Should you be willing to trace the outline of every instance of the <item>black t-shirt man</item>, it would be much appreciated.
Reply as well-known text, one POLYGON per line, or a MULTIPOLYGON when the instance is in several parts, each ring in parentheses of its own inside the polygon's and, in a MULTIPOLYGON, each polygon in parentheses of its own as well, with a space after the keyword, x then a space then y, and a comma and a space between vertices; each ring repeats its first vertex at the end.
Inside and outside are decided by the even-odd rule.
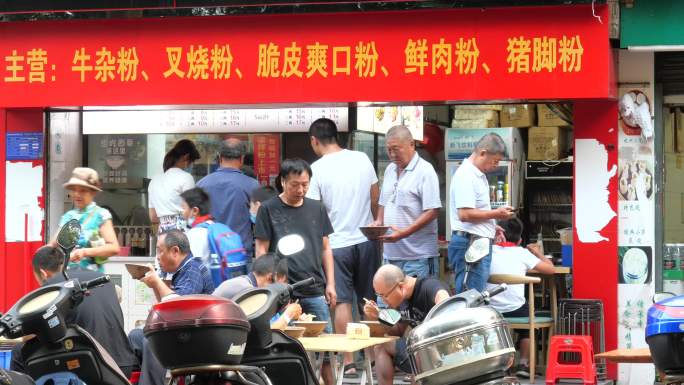
POLYGON ((315 277, 315 284, 295 290, 295 297, 314 297, 324 295, 326 281, 322 263, 323 238, 334 232, 325 208, 319 201, 306 198, 301 206, 295 207, 286 204, 280 197, 276 196, 262 203, 257 215, 255 231, 255 237, 261 239, 269 241, 269 252, 275 252, 278 241, 286 235, 297 234, 303 237, 305 242, 304 250, 288 257, 288 276, 290 284, 311 277, 315 277))
MULTIPOLYGON (((72 314, 67 315, 67 324, 75 324, 83 328, 95 338, 107 351, 120 368, 125 372, 130 372, 130 368, 138 367, 139 363, 124 331, 124 323, 122 310, 119 304, 114 284, 110 282, 102 286, 91 289, 89 296, 85 296, 83 301, 72 314)), ((69 278, 77 278, 82 282, 102 276, 102 274, 97 272, 78 269, 73 269, 68 271, 69 278)), ((13 351, 12 364, 12 370, 23 371, 23 358, 14 356, 13 351)), ((44 286, 64 281, 62 274, 58 273, 45 281, 44 286)))
POLYGON ((412 297, 401 305, 400 310, 402 317, 416 323, 422 322, 430 311, 435 305, 435 299, 439 290, 444 290, 448 291, 447 287, 439 280, 434 278, 417 278, 415 284, 412 297))

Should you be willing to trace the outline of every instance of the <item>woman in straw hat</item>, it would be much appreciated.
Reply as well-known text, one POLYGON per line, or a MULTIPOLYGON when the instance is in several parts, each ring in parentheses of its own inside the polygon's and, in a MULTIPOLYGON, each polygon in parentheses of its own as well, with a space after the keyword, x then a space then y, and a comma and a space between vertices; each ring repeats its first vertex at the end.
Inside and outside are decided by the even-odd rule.
MULTIPOLYGON (((116 255, 119 251, 119 246, 112 222, 112 215, 108 210, 98 206, 94 201, 95 194, 102 191, 98 173, 90 168, 78 167, 73 170, 71 178, 63 185, 68 191, 74 207, 63 215, 60 220, 60 227, 72 219, 77 219, 81 225, 82 231, 76 248, 70 254, 70 268, 78 265, 82 268, 91 270, 102 271, 102 264, 111 256, 116 255)), ((56 239, 52 238, 51 244, 56 246, 56 239)))

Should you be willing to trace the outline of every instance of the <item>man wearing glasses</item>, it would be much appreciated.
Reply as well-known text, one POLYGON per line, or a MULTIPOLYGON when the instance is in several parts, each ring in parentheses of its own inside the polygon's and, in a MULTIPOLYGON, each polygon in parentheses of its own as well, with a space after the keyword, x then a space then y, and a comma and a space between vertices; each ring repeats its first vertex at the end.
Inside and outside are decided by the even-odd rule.
MULTIPOLYGON (((409 325, 422 322, 431 309, 437 304, 447 299, 449 295, 443 283, 436 278, 417 278, 405 275, 400 268, 391 264, 380 267, 374 277, 373 286, 378 297, 391 308, 399 309, 402 314, 402 319, 409 322, 400 322, 391 329, 388 334, 403 337, 394 341, 374 347, 376 367, 379 385, 392 385, 395 366, 407 373, 412 373, 406 350, 406 341, 403 336, 409 325)), ((368 300, 363 310, 368 320, 378 320, 378 307, 376 303, 368 300)))
POLYGON ((465 159, 456 171, 452 179, 449 192, 449 197, 451 204, 450 221, 452 233, 448 251, 449 263, 456 274, 455 281, 456 294, 468 289, 484 290, 488 279, 491 262, 491 246, 497 233, 496 220, 508 220, 514 216, 514 209, 508 206, 504 206, 491 210, 489 182, 485 174, 495 170, 506 154, 506 147, 502 138, 493 132, 483 136, 478 142, 469 158, 465 159), (463 281, 466 269, 465 254, 472 241, 478 238, 487 238, 491 240, 489 246, 489 253, 471 267, 465 285, 463 281))
POLYGON ((432 165, 420 157, 416 151, 412 134, 406 126, 394 126, 386 133, 386 149, 392 163, 386 167, 380 196, 379 207, 374 224, 391 226, 392 233, 379 238, 385 242, 383 256, 386 261, 399 267, 405 274, 416 277, 427 277, 435 274, 435 260, 438 255, 437 238, 437 220, 441 203, 438 177, 432 165))

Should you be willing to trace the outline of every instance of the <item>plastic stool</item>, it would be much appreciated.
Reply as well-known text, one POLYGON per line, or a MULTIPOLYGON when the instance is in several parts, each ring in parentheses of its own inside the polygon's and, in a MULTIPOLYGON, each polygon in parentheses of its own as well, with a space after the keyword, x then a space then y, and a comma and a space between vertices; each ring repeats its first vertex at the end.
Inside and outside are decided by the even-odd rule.
POLYGON ((581 379, 585 385, 595 385, 597 381, 596 367, 594 359, 593 348, 593 342, 591 336, 565 335, 555 335, 551 339, 547 363, 546 380, 547 385, 554 385, 558 379, 581 379), (578 353, 580 356, 580 363, 572 363, 560 362, 560 353, 578 353))

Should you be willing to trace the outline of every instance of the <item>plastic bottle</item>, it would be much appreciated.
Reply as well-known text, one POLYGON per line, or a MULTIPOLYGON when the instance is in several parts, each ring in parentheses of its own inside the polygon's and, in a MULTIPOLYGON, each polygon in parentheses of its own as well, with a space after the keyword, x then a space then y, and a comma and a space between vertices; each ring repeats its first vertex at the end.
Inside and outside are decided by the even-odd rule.
POLYGON ((476 356, 485 354, 485 342, 483 337, 479 334, 474 334, 471 338, 471 350, 472 348, 471 354, 472 356, 476 356))
POLYGON ((540 230, 538 234, 537 235, 537 239, 536 244, 538 248, 540 253, 543 255, 545 255, 544 251, 543 240, 543 231, 541 227, 540 230))
POLYGON ((216 254, 211 254, 210 257, 210 266, 209 266, 212 279, 216 285, 220 284, 221 280, 221 266, 218 255, 216 254))
POLYGON ((499 343, 497 333, 495 329, 491 329, 487 331, 486 338, 486 348, 485 346, 486 353, 490 353, 495 351, 499 349, 499 343))

